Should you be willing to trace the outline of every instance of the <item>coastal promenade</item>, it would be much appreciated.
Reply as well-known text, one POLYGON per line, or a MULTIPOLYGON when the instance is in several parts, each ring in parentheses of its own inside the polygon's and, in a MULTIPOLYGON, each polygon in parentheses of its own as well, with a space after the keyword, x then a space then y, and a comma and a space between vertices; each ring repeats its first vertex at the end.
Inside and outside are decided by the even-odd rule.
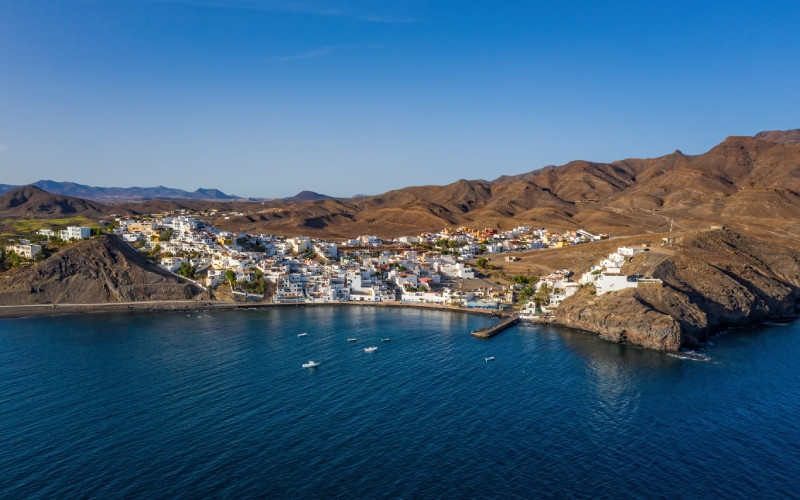
POLYGON ((80 314, 126 312, 181 312, 217 310, 230 310, 334 306, 335 307, 389 307, 437 310, 489 316, 497 315, 497 311, 470 309, 447 305, 394 302, 361 303, 357 302, 309 303, 286 304, 264 303, 239 303, 235 302, 186 300, 188 301, 150 301, 85 304, 65 304, 0 305, 0 319, 40 316, 49 316, 71 314, 80 314))

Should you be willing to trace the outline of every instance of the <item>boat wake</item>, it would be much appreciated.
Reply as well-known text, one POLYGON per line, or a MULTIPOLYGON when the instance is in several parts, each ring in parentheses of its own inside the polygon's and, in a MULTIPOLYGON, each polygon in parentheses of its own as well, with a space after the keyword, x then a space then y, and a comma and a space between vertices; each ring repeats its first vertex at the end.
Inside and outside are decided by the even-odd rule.
POLYGON ((793 321, 764 321, 763 324, 769 326, 787 326, 791 325, 795 322, 793 321))
POLYGON ((680 352, 674 353, 667 353, 668 356, 680 359, 695 361, 704 362, 708 362, 713 361, 711 357, 705 354, 692 350, 681 350, 680 352))

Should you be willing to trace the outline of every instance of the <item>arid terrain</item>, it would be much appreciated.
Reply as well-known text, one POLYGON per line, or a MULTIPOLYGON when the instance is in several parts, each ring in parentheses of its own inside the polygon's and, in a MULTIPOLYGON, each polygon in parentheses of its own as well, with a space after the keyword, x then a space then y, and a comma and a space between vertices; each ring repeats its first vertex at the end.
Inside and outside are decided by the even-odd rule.
POLYGON ((201 297, 202 290, 147 260, 138 252, 117 237, 105 235, 95 239, 77 242, 38 264, 18 267, 0 275, 0 305, 13 305, 57 303, 96 303, 163 300, 187 300, 201 297))
POLYGON ((448 185, 407 187, 368 197, 302 201, 237 202, 157 201, 116 205, 113 210, 144 213, 181 208, 197 210, 215 208, 222 212, 238 212, 244 215, 212 218, 214 225, 226 229, 262 233, 324 237, 350 237, 362 234, 375 234, 383 237, 417 233, 455 226, 510 228, 521 224, 560 229, 585 229, 620 236, 705 228, 711 224, 724 224, 746 233, 768 237, 800 234, 800 131, 759 133, 757 137, 730 137, 704 154, 689 156, 677 151, 661 157, 648 159, 629 159, 608 163, 576 161, 558 167, 552 166, 513 176, 502 176, 494 180, 460 180, 448 185))
POLYGON ((220 228, 258 233, 344 238, 370 233, 383 237, 413 234, 456 226, 510 228, 521 224, 547 227, 559 230, 579 228, 621 236, 707 228, 710 224, 724 224, 744 233, 767 237, 800 236, 800 131, 761 132, 754 137, 730 137, 704 154, 689 156, 678 151, 656 158, 622 160, 610 163, 576 161, 560 166, 549 166, 523 174, 499 177, 492 181, 463 179, 448 185, 406 187, 378 195, 343 199, 302 200, 305 196, 261 202, 190 200, 155 200, 107 205, 71 197, 50 195, 33 187, 14 190, 0 196, 0 217, 52 217, 70 215, 146 214, 170 210, 219 211, 217 216, 205 217, 220 228))

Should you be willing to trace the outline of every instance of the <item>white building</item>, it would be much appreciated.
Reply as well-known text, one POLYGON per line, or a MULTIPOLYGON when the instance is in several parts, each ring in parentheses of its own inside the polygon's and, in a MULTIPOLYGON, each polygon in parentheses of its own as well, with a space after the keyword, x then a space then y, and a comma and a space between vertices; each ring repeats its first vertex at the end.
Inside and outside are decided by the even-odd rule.
POLYGON ((59 233, 60 238, 66 241, 73 240, 86 239, 91 236, 91 228, 87 227, 72 226, 68 226, 65 230, 61 230, 59 233))
POLYGON ((7 250, 12 251, 21 257, 29 259, 33 259, 37 254, 41 252, 42 247, 40 245, 27 243, 23 242, 23 243, 7 247, 7 250))
POLYGON ((628 257, 628 258, 632 257, 637 254, 643 252, 644 250, 640 248, 626 247, 618 247, 617 253, 624 257, 628 257))
POLYGON ((466 279, 474 279, 474 273, 473 269, 469 266, 462 263, 458 263, 454 264, 445 264, 440 266, 441 272, 447 276, 455 278, 466 279))
POLYGON ((639 285, 636 277, 619 274, 613 274, 604 272, 604 273, 599 274, 595 282, 595 286, 597 295, 601 295, 609 292, 616 291, 628 288, 635 288, 639 285))
POLYGON ((176 271, 180 268, 184 261, 184 259, 180 257, 166 257, 161 260, 161 266, 172 272, 176 271))
POLYGON ((310 238, 306 237, 297 237, 286 241, 291 245, 292 250, 297 253, 302 253, 307 251, 311 247, 311 243, 310 238))

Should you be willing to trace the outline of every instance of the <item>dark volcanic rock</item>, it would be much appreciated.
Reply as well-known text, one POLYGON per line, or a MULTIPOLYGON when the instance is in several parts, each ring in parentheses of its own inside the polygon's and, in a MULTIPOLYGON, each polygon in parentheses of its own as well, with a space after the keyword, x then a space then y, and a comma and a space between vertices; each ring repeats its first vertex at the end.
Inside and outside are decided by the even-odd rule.
POLYGON ((81 241, 70 246, 36 265, 18 268, 0 277, 0 305, 19 305, 39 303, 99 303, 156 300, 185 300, 193 298, 203 292, 199 288, 178 278, 156 265, 148 261, 135 250, 116 236, 104 236, 97 239, 81 241))
POLYGON ((614 342, 625 342, 652 349, 672 351, 677 350, 683 343, 680 324, 670 316, 655 310, 647 304, 637 299, 633 289, 596 296, 587 288, 573 295, 556 309, 558 322, 569 327, 598 333, 601 338, 614 342))

